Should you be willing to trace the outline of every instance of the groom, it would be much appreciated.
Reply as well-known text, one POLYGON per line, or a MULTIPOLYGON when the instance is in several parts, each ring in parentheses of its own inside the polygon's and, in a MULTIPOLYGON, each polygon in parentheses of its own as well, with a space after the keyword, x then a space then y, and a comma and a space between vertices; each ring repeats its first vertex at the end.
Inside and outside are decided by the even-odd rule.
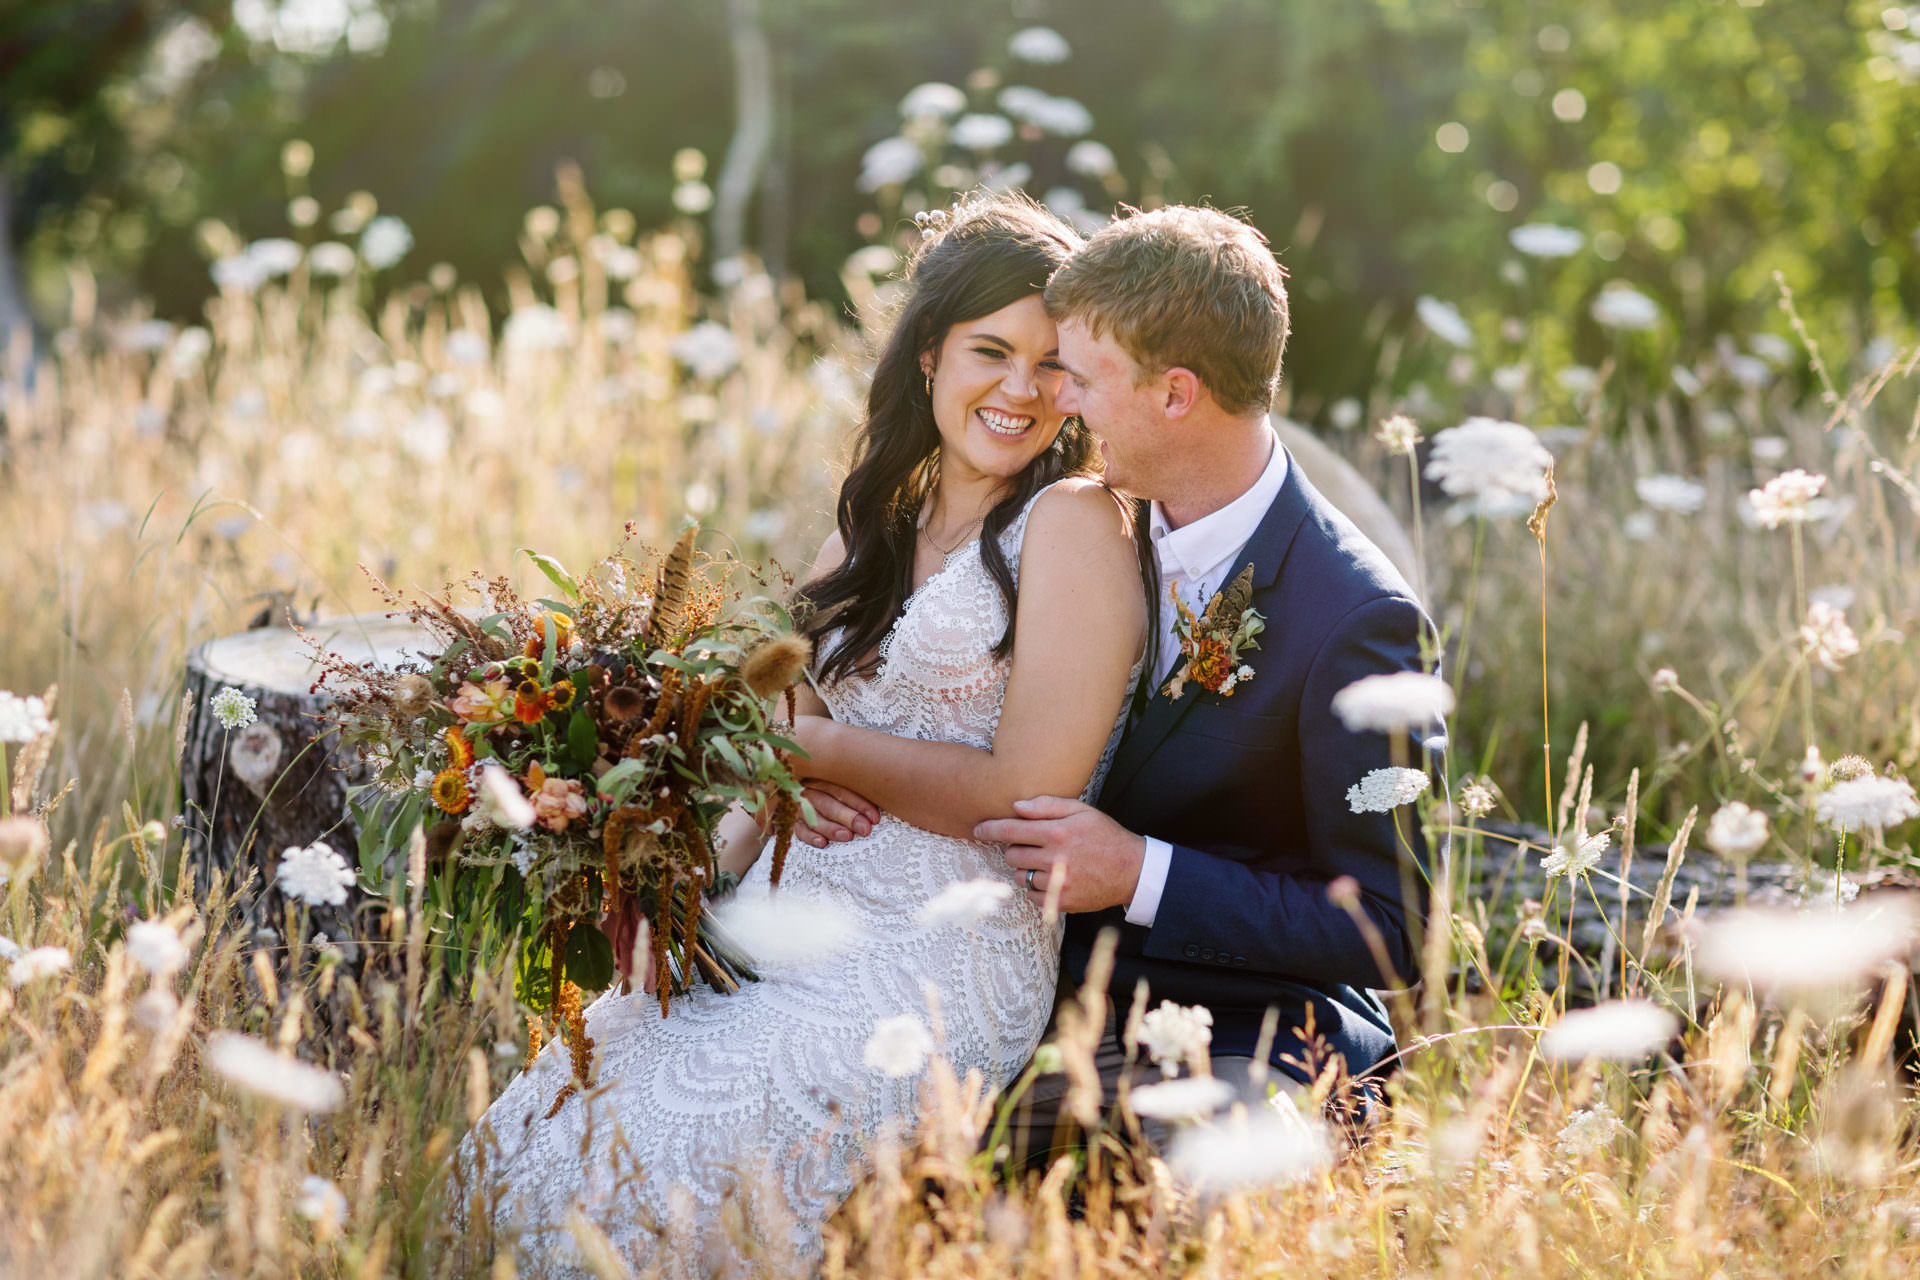
MULTIPOLYGON (((1060 329, 1061 410, 1080 414, 1102 440, 1109 484, 1137 496, 1159 578, 1159 630, 1150 643, 1149 678, 1096 806, 1045 795, 1017 803, 1015 817, 981 824, 977 838, 1007 844, 1007 859, 1039 901, 1053 894, 1067 916, 1061 999, 1078 992, 1101 932, 1117 930, 1107 1027, 1097 1058, 1110 1103, 1126 1064, 1120 1028, 1140 980, 1150 1001, 1204 1006, 1212 1014, 1211 1071, 1255 1098, 1267 1073, 1254 1063, 1265 1020, 1276 1014, 1263 1066, 1310 1085, 1336 1057, 1348 1075, 1361 1078, 1394 1051, 1393 1031, 1375 990, 1414 976, 1409 914, 1425 910, 1423 845, 1410 814, 1351 811, 1346 791, 1370 771, 1392 765, 1387 737, 1347 731, 1330 709, 1335 692, 1369 674, 1420 669, 1421 607, 1388 558, 1309 484, 1267 424, 1289 322, 1283 271, 1256 229, 1217 210, 1174 206, 1113 221, 1051 279, 1044 298, 1060 329), (1189 661, 1180 638, 1208 639, 1205 603, 1237 582, 1265 631, 1230 653, 1242 613, 1216 609, 1215 648, 1189 661)), ((1039 1153, 1051 1137, 1064 1083, 1043 1077, 1016 1147, 1039 1153)))

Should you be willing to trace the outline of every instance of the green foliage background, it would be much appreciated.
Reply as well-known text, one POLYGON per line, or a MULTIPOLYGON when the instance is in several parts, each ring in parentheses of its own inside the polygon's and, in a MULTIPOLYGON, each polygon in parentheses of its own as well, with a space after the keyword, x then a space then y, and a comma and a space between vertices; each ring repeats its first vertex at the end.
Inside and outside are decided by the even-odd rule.
MULTIPOLYGON (((1460 304, 1490 361, 1603 362, 1652 380, 1723 333, 1775 328, 1773 272, 1784 273, 1816 331, 1854 350, 1872 333, 1901 336, 1920 306, 1920 41, 1920 14, 1873 0, 1818 4, 1763 0, 1005 0, 979 5, 900 5, 871 0, 761 0, 780 127, 749 237, 769 263, 831 298, 844 256, 872 237, 873 198, 855 187, 863 151, 896 131, 900 96, 927 79, 962 84, 982 69, 1085 102, 1133 200, 1205 200, 1248 209, 1293 270, 1297 329, 1289 365, 1296 417, 1376 385, 1383 364, 1400 380, 1438 376, 1446 352, 1400 352, 1413 298, 1427 292, 1460 304), (1619 345, 1586 316, 1586 302, 1615 278, 1656 298, 1670 322, 1619 345), (1541 219, 1582 229, 1590 248, 1514 284, 1507 230, 1541 219), (1039 22, 1065 33, 1074 55, 1060 66, 1022 67, 1005 53, 1010 33, 1039 22), (1620 190, 1596 193, 1587 170, 1600 161, 1620 166, 1620 190), (1469 131, 1464 152, 1442 152, 1434 131, 1451 120, 1469 131), (1584 114, 1562 120, 1551 104, 1567 88, 1584 95, 1584 114), (1501 336, 1502 316, 1538 315, 1521 340, 1501 336), (1489 205, 1493 183, 1512 184, 1512 209, 1489 205)), ((419 247, 386 283, 416 280, 437 260, 487 283, 513 255, 523 209, 550 198, 557 164, 578 160, 598 205, 630 208, 644 227, 672 221, 673 153, 697 147, 716 167, 734 128, 728 24, 742 3, 578 0, 350 0, 389 24, 382 52, 286 53, 248 36, 227 5, 200 3, 220 53, 173 94, 153 92, 144 55, 186 11, 139 0, 17 0, 0 28, 0 164, 15 186, 14 222, 43 320, 58 313, 73 259, 89 261, 115 295, 153 298, 161 315, 191 317, 211 288, 196 225, 217 216, 249 238, 287 233, 281 145, 301 137, 316 148, 310 190, 329 210, 360 189, 412 226, 419 247)), ((1066 182, 1063 139, 1026 146, 1036 192, 1066 182)), ((974 107, 991 110, 992 89, 973 89, 974 107)))

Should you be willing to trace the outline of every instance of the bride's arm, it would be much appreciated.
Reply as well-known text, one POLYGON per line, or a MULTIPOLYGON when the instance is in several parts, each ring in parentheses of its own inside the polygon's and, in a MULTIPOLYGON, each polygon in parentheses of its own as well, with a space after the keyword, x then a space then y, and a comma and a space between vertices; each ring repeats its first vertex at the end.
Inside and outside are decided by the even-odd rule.
POLYGON ((1141 649, 1147 614, 1132 543, 1122 513, 1110 492, 1090 481, 1059 485, 1041 498, 1029 518, 1022 549, 1015 643, 1004 703, 991 750, 904 738, 824 719, 803 716, 795 735, 811 758, 799 763, 808 774, 850 787, 914 826, 969 839, 977 822, 1011 814, 1014 801, 1040 794, 1078 795, 1093 773, 1129 692, 1128 675, 1141 649))

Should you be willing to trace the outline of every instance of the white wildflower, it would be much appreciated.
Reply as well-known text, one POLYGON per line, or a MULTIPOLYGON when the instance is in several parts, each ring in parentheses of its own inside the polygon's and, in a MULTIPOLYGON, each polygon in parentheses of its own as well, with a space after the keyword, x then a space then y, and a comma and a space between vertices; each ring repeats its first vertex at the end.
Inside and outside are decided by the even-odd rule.
POLYGON ((1065 157, 1065 165, 1070 172, 1086 177, 1104 178, 1117 170, 1117 161, 1111 149, 1096 141, 1084 140, 1074 143, 1068 150, 1065 157))
POLYGON ((1139 1085, 1129 1091, 1129 1105, 1137 1116, 1170 1121, 1186 1121, 1204 1119, 1229 1104, 1235 1097, 1233 1086, 1212 1077, 1189 1077, 1139 1085))
POLYGON ((520 353, 562 349, 572 342, 572 326, 565 316, 556 309, 546 304, 533 303, 516 308, 506 319, 502 332, 502 343, 511 352, 520 353))
POLYGON ((8 937, 0 934, 0 962, 10 963, 20 958, 23 953, 22 949, 15 941, 8 937))
POLYGON ((207 1042, 205 1056, 211 1069, 243 1091, 292 1110, 309 1113, 326 1113, 338 1109, 345 1101, 344 1089, 337 1075, 280 1053, 261 1040, 241 1033, 216 1031, 207 1042))
POLYGON ((1454 305, 1427 295, 1421 295, 1415 302, 1416 316, 1424 327, 1447 343, 1462 349, 1473 344, 1473 335, 1470 327, 1454 305))
POLYGON ((912 1014, 900 1014, 877 1021, 863 1049, 863 1061, 866 1066, 891 1078, 899 1078, 919 1073, 936 1046, 931 1034, 922 1022, 912 1014))
POLYGON ((281 891, 289 897, 314 905, 341 905, 347 901, 347 891, 355 885, 355 876, 341 855, 324 842, 318 841, 306 847, 287 847, 276 871, 276 882, 281 891))
POLYGON ((1764 360, 1741 352, 1726 356, 1723 363, 1729 375, 1736 384, 1749 389, 1765 388, 1773 379, 1772 367, 1764 360))
POLYGON ((1465 784, 1460 795, 1460 805, 1463 813, 1470 818, 1481 818, 1492 812, 1496 805, 1496 797, 1490 786, 1480 780, 1465 784))
POLYGON ((1629 1061, 1642 1058, 1667 1044, 1678 1031, 1678 1021, 1671 1012, 1645 999, 1611 1000, 1592 1007, 1569 1011, 1543 1034, 1538 1044, 1542 1055, 1562 1062, 1601 1059, 1629 1061))
POLYGON ((1702 385, 1697 375, 1690 369, 1684 366, 1676 365, 1671 368, 1671 375, 1674 385, 1683 394, 1690 397, 1698 395, 1702 389, 1702 385))
POLYGON ((1860 652, 1860 642, 1847 622, 1843 611, 1824 601, 1816 600, 1810 604, 1806 621, 1800 626, 1800 635, 1809 657, 1830 671, 1837 671, 1842 660, 1860 652))
POLYGON ((887 187, 900 185, 918 173, 924 163, 924 156, 918 144, 905 137, 897 136, 881 140, 868 148, 862 158, 862 170, 857 184, 862 191, 871 192, 887 187))
POLYGON ((1009 40, 1008 47, 1010 54, 1017 60, 1039 65, 1053 65, 1066 61, 1071 55, 1070 46, 1064 37, 1054 29, 1043 26, 1032 26, 1016 32, 1009 40))
POLYGON ((968 925, 987 918, 1013 897, 1013 888, 1003 880, 991 878, 978 878, 949 884, 919 909, 915 920, 925 928, 937 928, 952 925, 968 925))
POLYGON ((1585 244, 1585 235, 1578 230, 1552 224, 1528 223, 1511 229, 1508 234, 1509 242, 1515 250, 1530 257, 1543 258, 1563 258, 1577 253, 1585 244))
POLYGON ((8 973, 8 985, 16 990, 35 981, 69 970, 71 966, 71 955, 66 947, 46 946, 25 950, 12 960, 8 973))
POLYGON ((413 415, 399 431, 397 441, 402 451, 422 463, 431 464, 445 460, 451 452, 454 441, 452 425, 446 414, 437 407, 429 405, 413 415))
POLYGON ((158 1034, 172 1025, 180 1011, 180 1003, 171 990, 163 986, 153 986, 135 1001, 132 1009, 133 1021, 140 1027, 148 1032, 158 1034))
POLYGON ((470 366, 485 365, 490 357, 490 348, 487 338, 480 333, 467 329, 456 329, 447 334, 444 345, 448 358, 457 364, 470 366))
POLYGON ((1782 336, 1770 333, 1757 333, 1748 337, 1748 344, 1751 350, 1777 367, 1784 367, 1794 359, 1794 345, 1782 336))
POLYGON ((395 265, 412 249, 414 242, 412 232, 402 220, 389 214, 372 218, 361 235, 359 250, 361 258, 374 270, 384 270, 395 265))
POLYGON ((1521 424, 1474 416, 1458 426, 1439 431, 1432 441, 1424 477, 1437 481, 1449 496, 1509 500, 1521 510, 1529 510, 1547 495, 1546 471, 1553 461, 1552 454, 1532 431, 1521 424))
POLYGON ((958 87, 942 82, 928 82, 917 86, 905 95, 898 108, 901 117, 908 120, 931 119, 945 120, 963 111, 966 105, 966 96, 958 87))
POLYGON ((743 890, 715 908, 714 916, 721 929, 763 964, 772 967, 802 967, 823 961, 850 949, 864 936, 858 921, 843 907, 827 898, 808 897, 793 890, 755 893, 743 890))
POLYGON ((298 267, 304 255, 301 246, 293 240, 281 237, 269 237, 251 243, 246 250, 247 255, 260 270, 263 276, 270 279, 286 276, 298 267))
POLYGON ((1424 437, 1413 419, 1403 414, 1395 414, 1381 421, 1374 435, 1390 454, 1406 456, 1411 456, 1424 437))
POLYGON ((1637 542, 1650 540, 1658 531, 1656 519, 1651 511, 1642 510, 1631 513, 1622 520, 1620 526, 1622 534, 1629 539, 1637 542))
POLYGON ((1871 775, 1836 783, 1815 800, 1815 815, 1818 820, 1842 832, 1860 831, 1865 829, 1884 830, 1920 816, 1920 801, 1916 800, 1915 788, 1905 778, 1871 775))
POLYGON ((352 273, 358 265, 358 258, 351 246, 337 241, 324 241, 314 245, 308 251, 308 261, 310 270, 314 275, 328 277, 343 277, 352 273))
POLYGON ((1657 327, 1662 314, 1657 303, 1644 293, 1623 285, 1615 285, 1604 289, 1591 304, 1590 313, 1595 320, 1604 327, 1632 331, 1646 331, 1657 327))
POLYGON ((1765 812, 1754 809, 1742 802, 1733 801, 1717 810, 1708 824, 1705 834, 1706 845, 1724 856, 1739 858, 1747 857, 1764 847, 1769 837, 1770 821, 1765 812))
POLYGON ((1680 514, 1694 514, 1704 506, 1707 493, 1704 485, 1677 475, 1657 474, 1638 478, 1635 483, 1635 490, 1640 499, 1650 507, 1680 514))
POLYGON ((1555 380, 1563 389, 1576 396, 1583 396, 1597 389, 1599 379, 1597 371, 1590 367, 1576 364, 1564 367, 1556 372, 1555 380))
POLYGON ((125 941, 128 955, 155 978, 167 978, 178 972, 187 962, 190 953, 173 926, 163 921, 151 920, 134 923, 127 929, 125 941))
POLYGON ((243 293, 252 293, 265 282, 265 274, 258 263, 243 253, 220 258, 211 263, 210 274, 216 286, 224 290, 230 289, 243 293))
POLYGON ((1556 1147, 1561 1154, 1577 1159, 1602 1155, 1626 1129, 1603 1100, 1573 1113, 1557 1138, 1556 1147))
POLYGON ((1611 844, 1610 832, 1600 832, 1580 839, 1576 843, 1561 847, 1542 859, 1541 867, 1550 879, 1564 874, 1572 878, 1587 876, 1598 863, 1601 855, 1611 844))
POLYGON ((1808 601, 1825 603, 1842 612, 1852 608, 1857 599, 1857 593, 1853 587, 1843 584, 1828 584, 1809 590, 1808 601))
POLYGON ((340 1230, 344 1224, 348 1208, 346 1197, 334 1183, 319 1175, 308 1175, 301 1183, 292 1207, 297 1214, 314 1221, 322 1237, 329 1237, 340 1230))
POLYGON ((211 700, 210 706, 217 722, 225 729, 231 731, 245 728, 254 723, 256 716, 256 701, 240 690, 230 686, 221 689, 211 700))
POLYGON ((1031 104, 1027 113, 1027 121, 1056 136, 1077 138, 1091 130, 1093 123, 1091 112, 1079 101, 1063 96, 1043 95, 1031 104))
POLYGON ((19 697, 7 691, 0 691, 0 744, 28 742, 52 732, 52 728, 43 699, 38 696, 19 697))
POLYGON ((955 145, 969 150, 982 151, 992 150, 1004 145, 1014 137, 1014 126, 1005 116, 987 113, 967 113, 958 119, 951 130, 950 138, 955 145))
POLYGON ((1404 671, 1365 676, 1335 693, 1330 707, 1349 732, 1393 733, 1436 725, 1454 710, 1454 692, 1440 677, 1420 672, 1404 671))
POLYGON ((1697 927, 1696 955, 1702 971, 1714 977, 1774 989, 1819 989, 1851 983, 1878 970, 1890 959, 1906 956, 1915 941, 1916 909, 1900 897, 1881 896, 1867 903, 1857 903, 1838 910, 1749 910, 1728 912, 1707 919, 1697 927))
POLYGON ((1400 767, 1386 767, 1369 771, 1360 782, 1349 787, 1346 796, 1352 813, 1378 812, 1385 813, 1414 801, 1427 792, 1431 781, 1424 770, 1400 767))
POLYGON ((1140 1031, 1140 1042, 1150 1058, 1169 1076, 1176 1074, 1182 1062, 1196 1061, 1211 1044, 1213 1015, 1204 1005, 1182 1006, 1163 999, 1159 1007, 1143 1015, 1140 1031))
POLYGON ((1801 523, 1818 514, 1813 502, 1827 485, 1827 476, 1794 469, 1771 478, 1761 489, 1750 490, 1748 496, 1756 518, 1763 527, 1773 529, 1784 523, 1801 523))
POLYGON ((1300 1115, 1287 1094, 1278 1094, 1275 1103, 1285 1102, 1285 1112, 1277 1105, 1259 1109, 1242 1118, 1229 1117, 1180 1129, 1170 1144, 1167 1163, 1176 1177, 1198 1191, 1221 1192, 1285 1185, 1313 1175, 1331 1165, 1332 1151, 1323 1126, 1300 1115))
POLYGON ((739 361, 739 344, 731 330, 717 323, 709 321, 695 326, 677 337, 671 345, 672 354, 698 378, 716 380, 728 373, 739 361))
POLYGON ((532 827, 536 820, 536 813, 517 782, 498 764, 490 760, 480 764, 478 794, 481 801, 479 808, 489 823, 505 829, 523 831, 532 827))

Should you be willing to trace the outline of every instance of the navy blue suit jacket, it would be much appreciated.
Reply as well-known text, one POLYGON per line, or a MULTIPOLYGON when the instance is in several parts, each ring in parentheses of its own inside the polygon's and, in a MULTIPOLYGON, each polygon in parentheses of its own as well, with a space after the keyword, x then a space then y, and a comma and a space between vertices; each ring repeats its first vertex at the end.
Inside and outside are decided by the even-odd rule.
MULTIPOLYGON (((1369 771, 1392 764, 1387 736, 1349 733, 1330 710, 1333 694, 1366 674, 1419 669, 1421 610, 1406 582, 1376 546, 1314 489, 1291 458, 1283 488, 1222 581, 1253 565, 1254 603, 1267 625, 1247 660, 1255 674, 1225 697, 1190 682, 1178 701, 1156 690, 1118 749, 1098 805, 1131 831, 1168 841, 1173 855, 1153 926, 1127 925, 1122 908, 1067 917, 1063 981, 1081 983, 1097 934, 1109 925, 1120 930, 1111 995, 1125 1009, 1140 978, 1149 983, 1151 1008, 1164 999, 1211 1009, 1214 1054, 1252 1055, 1267 1007, 1281 1013, 1272 1062, 1298 1079, 1316 1074, 1330 1048, 1359 1076, 1393 1051, 1393 1035, 1384 1007, 1370 989, 1388 985, 1364 936, 1345 909, 1327 899, 1328 882, 1351 875, 1397 975, 1414 974, 1407 913, 1425 910, 1425 854, 1412 808, 1399 809, 1399 832, 1390 814, 1351 812, 1346 791, 1369 771), (1310 1052, 1303 1033, 1309 1022, 1323 1049, 1310 1052)), ((1424 765, 1416 744, 1407 765, 1424 765)))

